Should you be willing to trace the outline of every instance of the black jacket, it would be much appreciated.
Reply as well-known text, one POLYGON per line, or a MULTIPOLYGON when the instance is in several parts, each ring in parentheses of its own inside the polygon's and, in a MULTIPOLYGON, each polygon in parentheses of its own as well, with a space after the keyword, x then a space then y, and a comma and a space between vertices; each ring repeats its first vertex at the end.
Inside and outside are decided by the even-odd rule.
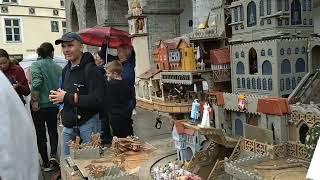
POLYGON ((81 118, 78 122, 79 127, 100 111, 103 103, 104 83, 103 77, 101 72, 97 66, 95 65, 93 56, 89 53, 85 52, 83 55, 79 65, 72 67, 70 61, 63 70, 64 80, 63 79, 64 90, 67 92, 64 98, 63 118, 62 122, 65 127, 70 128, 75 127, 76 123, 75 107, 77 107, 78 114, 81 118), (78 104, 74 105, 74 93, 77 92, 77 88, 75 84, 80 85, 79 90, 79 100, 78 104))

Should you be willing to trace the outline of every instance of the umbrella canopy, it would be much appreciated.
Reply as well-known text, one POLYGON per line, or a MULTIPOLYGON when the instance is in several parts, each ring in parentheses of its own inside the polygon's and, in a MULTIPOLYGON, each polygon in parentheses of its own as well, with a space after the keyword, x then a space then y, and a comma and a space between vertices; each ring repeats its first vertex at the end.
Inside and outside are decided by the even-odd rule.
POLYGON ((121 30, 109 27, 95 27, 91 28, 88 28, 80 31, 80 35, 84 43, 85 44, 89 45, 102 47, 103 44, 107 44, 109 48, 116 48, 120 46, 121 45, 125 45, 132 46, 131 43, 131 39, 129 36, 128 32, 121 30))

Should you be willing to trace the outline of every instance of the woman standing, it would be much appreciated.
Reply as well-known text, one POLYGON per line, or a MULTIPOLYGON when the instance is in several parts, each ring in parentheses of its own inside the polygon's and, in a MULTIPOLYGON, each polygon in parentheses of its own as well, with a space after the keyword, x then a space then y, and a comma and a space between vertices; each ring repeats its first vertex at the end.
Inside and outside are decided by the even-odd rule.
POLYGON ((18 94, 20 98, 23 102, 25 105, 25 101, 23 97, 24 96, 28 96, 30 93, 30 89, 28 85, 28 81, 27 80, 24 72, 22 68, 18 65, 11 63, 9 56, 9 54, 4 49, 0 49, 0 69, 6 76, 11 83, 18 94))

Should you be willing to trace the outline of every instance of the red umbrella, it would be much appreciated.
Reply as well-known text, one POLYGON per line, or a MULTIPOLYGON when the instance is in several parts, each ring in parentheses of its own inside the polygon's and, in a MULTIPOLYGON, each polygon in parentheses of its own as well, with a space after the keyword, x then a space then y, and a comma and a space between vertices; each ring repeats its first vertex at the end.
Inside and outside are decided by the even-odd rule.
POLYGON ((120 46, 121 45, 125 45, 132 46, 131 43, 131 39, 129 36, 128 32, 121 30, 109 27, 95 27, 86 29, 80 31, 80 35, 84 43, 85 44, 89 45, 102 47, 103 44, 107 44, 109 48, 116 48, 120 46))

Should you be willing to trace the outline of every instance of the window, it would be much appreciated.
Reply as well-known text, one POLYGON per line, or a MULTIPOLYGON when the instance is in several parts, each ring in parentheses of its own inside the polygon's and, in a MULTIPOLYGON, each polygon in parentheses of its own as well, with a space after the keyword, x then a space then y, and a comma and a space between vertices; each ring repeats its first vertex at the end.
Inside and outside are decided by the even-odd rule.
POLYGON ((307 5, 308 11, 312 11, 312 5, 311 0, 307 0, 308 4, 307 5))
POLYGON ((59 32, 59 26, 58 21, 51 21, 51 32, 59 32))
POLYGON ((259 77, 257 80, 257 89, 261 89, 261 79, 259 77))
POLYGON ((256 24, 256 5, 254 1, 252 1, 248 4, 247 9, 247 26, 250 27, 255 26, 256 24))
POLYGON ((251 81, 252 83, 252 89, 256 89, 256 82, 254 78, 253 77, 251 81))
POLYGON ((60 0, 60 5, 61 7, 65 7, 65 3, 64 0, 60 0))
POLYGON ((244 65, 242 62, 238 62, 237 65, 236 70, 236 74, 245 74, 244 65))
POLYGON ((237 78, 237 88, 241 88, 241 85, 240 78, 237 78))
POLYGON ((267 15, 271 15, 271 0, 267 0, 267 15))
POLYGON ((286 59, 282 61, 281 66, 281 74, 290 74, 291 72, 291 64, 289 60, 287 59, 286 59))
POLYGON ((272 88, 272 79, 268 79, 268 90, 270 90, 271 92, 272 88))
POLYGON ((238 8, 236 8, 238 7, 234 8, 234 18, 235 22, 238 22, 238 8))
POLYGON ((306 5, 307 1, 306 3, 307 0, 303 0, 303 6, 302 4, 303 8, 303 11, 306 11, 306 5))
POLYGON ((239 52, 236 52, 235 55, 236 58, 239 58, 239 52))
POLYGON ((300 25, 302 23, 301 20, 301 7, 300 0, 293 0, 292 4, 291 5, 291 24, 294 25, 300 25))
POLYGON ((264 0, 260 0, 260 8, 259 6, 260 12, 260 16, 264 16, 264 0))
POLYGON ((66 21, 62 21, 62 26, 63 34, 66 34, 67 32, 67 30, 66 21))
POLYGON ((291 48, 288 48, 287 50, 287 54, 290 55, 291 53, 291 48))
POLYGON ((299 48, 297 46, 295 49, 295 54, 299 54, 299 48))
POLYGON ((264 78, 262 82, 263 88, 263 90, 267 90, 267 82, 265 78, 264 78))
POLYGON ((272 50, 270 49, 268 49, 268 56, 272 56, 272 50))
POLYGON ((282 11, 282 1, 284 0, 277 0, 277 9, 278 11, 282 11))
POLYGON ((272 66, 270 62, 271 61, 265 60, 262 65, 262 74, 265 75, 272 75, 272 66))
POLYGON ((305 72, 305 63, 304 59, 300 58, 296 61, 295 67, 296 71, 296 73, 305 72))
POLYGON ((4 19, 5 28, 6 36, 6 41, 9 42, 21 42, 21 36, 20 23, 20 19, 4 19))
POLYGON ((245 85, 245 78, 242 78, 242 88, 243 88, 247 87, 245 85))
POLYGON ((241 57, 244 58, 245 56, 244 52, 242 50, 241 55, 241 57))
POLYGON ((280 50, 280 54, 283 55, 284 55, 284 49, 282 47, 280 50))
POLYGON ((278 26, 282 26, 282 19, 278 19, 278 26))
POLYGON ((291 89, 291 83, 290 78, 286 78, 286 89, 289 90, 291 89))
POLYGON ((2 0, 2 3, 18 3, 17 0, 2 0))
POLYGON ((261 50, 261 56, 265 56, 265 50, 261 50))
POLYGON ((311 19, 309 19, 309 25, 313 25, 313 20, 311 19))
POLYGON ((304 47, 302 47, 301 52, 303 54, 305 54, 306 50, 306 48, 304 47))
POLYGON ((249 74, 254 74, 258 73, 258 68, 257 55, 256 50, 253 48, 252 47, 249 51, 249 74))
POLYGON ((289 11, 289 0, 285 0, 285 11, 289 11))
POLYGON ((296 80, 293 76, 292 81, 292 88, 295 89, 296 85, 296 80))
POLYGON ((304 18, 303 23, 305 25, 307 25, 307 21, 306 18, 304 18))
POLYGON ((284 89, 284 79, 280 79, 280 90, 283 91, 284 89))
POLYGON ((250 80, 251 79, 247 78, 247 89, 248 89, 252 88, 250 87, 251 85, 250 80))
POLYGON ((244 21, 244 15, 243 6, 240 6, 240 21, 244 21))

